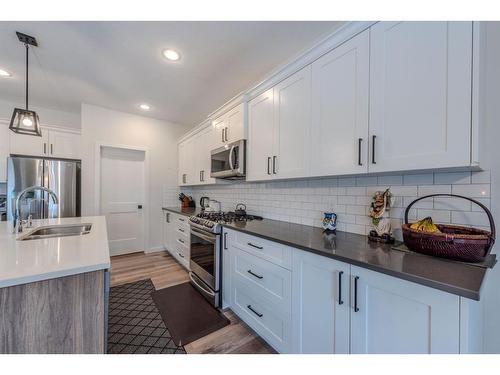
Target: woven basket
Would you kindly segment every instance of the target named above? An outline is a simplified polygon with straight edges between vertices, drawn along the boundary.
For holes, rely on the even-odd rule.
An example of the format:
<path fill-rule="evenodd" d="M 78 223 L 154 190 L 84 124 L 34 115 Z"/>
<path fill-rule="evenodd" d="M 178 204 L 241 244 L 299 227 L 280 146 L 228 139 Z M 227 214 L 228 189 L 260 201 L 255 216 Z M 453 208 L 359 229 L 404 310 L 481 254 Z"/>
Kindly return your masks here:
<path fill-rule="evenodd" d="M 479 262 L 483 261 L 490 251 L 495 241 L 496 230 L 492 215 L 488 208 L 481 203 L 473 199 L 467 197 L 451 194 L 433 194 L 418 198 L 409 204 L 405 211 L 405 222 L 402 227 L 403 237 L 405 245 L 411 250 L 423 254 L 458 260 L 469 262 Z M 489 220 L 490 232 L 474 228 L 451 225 L 436 224 L 442 233 L 427 233 L 410 228 L 408 221 L 408 213 L 412 206 L 417 202 L 423 199 L 436 196 L 445 196 L 461 198 L 471 201 L 481 207 L 486 213 Z"/>

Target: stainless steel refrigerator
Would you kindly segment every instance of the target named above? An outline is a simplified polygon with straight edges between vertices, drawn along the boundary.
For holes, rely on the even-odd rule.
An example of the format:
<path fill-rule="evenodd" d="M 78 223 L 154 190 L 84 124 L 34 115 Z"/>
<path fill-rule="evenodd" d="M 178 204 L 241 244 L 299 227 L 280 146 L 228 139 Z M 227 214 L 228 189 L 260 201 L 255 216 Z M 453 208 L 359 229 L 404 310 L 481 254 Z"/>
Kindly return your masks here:
<path fill-rule="evenodd" d="M 47 193 L 39 190 L 27 193 L 21 201 L 21 218 L 25 219 L 31 214 L 33 219 L 60 217 L 73 217 L 80 216 L 81 194 L 81 162 L 77 160 L 67 160 L 49 159 L 30 157 L 17 156 L 8 158 L 7 185 L 7 217 L 10 222 L 13 218 L 15 201 L 19 193 L 25 188 L 36 185 L 46 187 L 54 191 L 59 199 L 59 204 L 54 204 Z"/>

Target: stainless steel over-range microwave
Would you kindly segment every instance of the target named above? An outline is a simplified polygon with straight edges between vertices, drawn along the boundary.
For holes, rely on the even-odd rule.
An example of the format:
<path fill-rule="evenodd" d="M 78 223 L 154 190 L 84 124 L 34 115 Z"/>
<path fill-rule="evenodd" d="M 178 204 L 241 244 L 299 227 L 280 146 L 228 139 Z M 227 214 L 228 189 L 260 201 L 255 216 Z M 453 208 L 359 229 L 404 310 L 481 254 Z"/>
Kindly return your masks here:
<path fill-rule="evenodd" d="M 244 178 L 246 173 L 245 166 L 246 161 L 245 156 L 246 140 L 240 140 L 211 151 L 211 177 L 214 178 L 239 179 Z"/>

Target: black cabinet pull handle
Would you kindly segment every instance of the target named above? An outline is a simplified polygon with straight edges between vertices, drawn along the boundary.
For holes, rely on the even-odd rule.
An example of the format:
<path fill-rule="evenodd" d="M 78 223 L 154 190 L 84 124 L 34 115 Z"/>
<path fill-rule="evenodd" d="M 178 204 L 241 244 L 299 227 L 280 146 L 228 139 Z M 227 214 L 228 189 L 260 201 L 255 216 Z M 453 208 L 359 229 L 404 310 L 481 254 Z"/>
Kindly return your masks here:
<path fill-rule="evenodd" d="M 224 133 L 225 129 L 222 129 L 221 134 L 221 139 L 223 143 L 224 141 Z"/>
<path fill-rule="evenodd" d="M 276 171 L 276 166 L 277 156 L 273 156 L 273 174 L 274 174 L 278 173 Z"/>
<path fill-rule="evenodd" d="M 43 145 L 43 151 L 44 149 L 43 153 L 46 154 L 47 154 L 46 148 L 47 144 L 45 142 Z"/>
<path fill-rule="evenodd" d="M 227 250 L 227 232 L 225 232 L 224 235 L 224 249 Z"/>
<path fill-rule="evenodd" d="M 185 220 L 181 218 L 178 218 L 178 220 L 184 222 Z"/>
<path fill-rule="evenodd" d="M 178 239 L 178 241 L 184 244 L 185 243 L 182 239 Z"/>
<path fill-rule="evenodd" d="M 357 298 L 358 296 L 358 282 L 359 278 L 357 275 L 354 279 L 354 312 L 358 312 L 359 311 Z"/>
<path fill-rule="evenodd" d="M 182 258 L 185 258 L 183 257 L 185 256 L 180 253 L 177 254 Z"/>
<path fill-rule="evenodd" d="M 255 248 L 262 250 L 263 248 L 263 247 L 255 245 L 249 242 L 248 241 L 248 245 Z"/>
<path fill-rule="evenodd" d="M 253 309 L 251 305 L 247 305 L 247 308 L 251 311 L 256 315 L 259 317 L 261 317 L 264 315 L 260 313 Z"/>
<path fill-rule="evenodd" d="M 363 138 L 358 138 L 358 165 L 361 166 L 363 165 L 361 160 L 362 154 L 361 149 Z"/>
<path fill-rule="evenodd" d="M 338 304 L 341 305 L 345 302 L 342 299 L 342 276 L 344 272 L 343 271 L 339 271 L 338 278 Z"/>
<path fill-rule="evenodd" d="M 179 228 L 178 230 L 183 233 L 185 232 L 183 229 Z"/>
<path fill-rule="evenodd" d="M 263 279 L 263 276 L 256 274 L 250 270 L 247 270 L 248 273 L 259 279 Z"/>
<path fill-rule="evenodd" d="M 375 151 L 376 139 L 376 135 L 372 135 L 372 164 L 376 164 L 375 157 Z"/>
<path fill-rule="evenodd" d="M 271 157 L 268 157 L 267 160 L 267 174 L 270 175 L 271 175 L 270 168 Z"/>

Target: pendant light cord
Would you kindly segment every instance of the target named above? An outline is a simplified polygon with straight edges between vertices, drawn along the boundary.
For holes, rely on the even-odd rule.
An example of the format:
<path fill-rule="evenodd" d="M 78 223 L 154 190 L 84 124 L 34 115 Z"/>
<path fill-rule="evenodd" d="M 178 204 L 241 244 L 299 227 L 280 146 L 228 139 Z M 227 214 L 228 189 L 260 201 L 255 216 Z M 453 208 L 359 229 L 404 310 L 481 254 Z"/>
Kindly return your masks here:
<path fill-rule="evenodd" d="M 26 42 L 25 47 L 26 45 L 26 110 L 28 110 L 28 84 L 29 76 L 28 71 L 29 55 L 28 50 L 29 52 L 29 46 Z"/>

